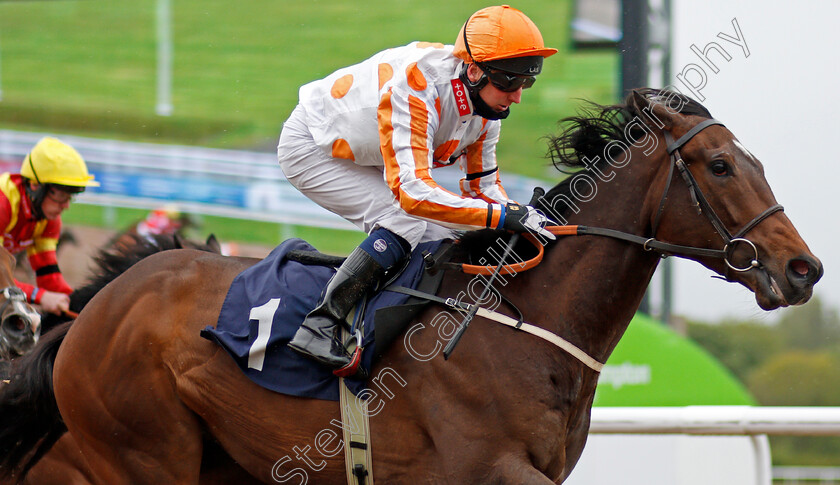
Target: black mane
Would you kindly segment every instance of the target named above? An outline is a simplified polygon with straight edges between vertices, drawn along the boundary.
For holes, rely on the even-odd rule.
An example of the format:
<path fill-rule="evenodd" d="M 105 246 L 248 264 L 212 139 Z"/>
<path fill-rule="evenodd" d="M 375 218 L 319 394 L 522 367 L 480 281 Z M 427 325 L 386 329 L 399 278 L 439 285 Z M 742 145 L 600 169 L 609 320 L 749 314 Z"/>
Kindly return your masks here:
<path fill-rule="evenodd" d="M 548 137 L 548 154 L 557 170 L 569 176 L 554 187 L 535 206 L 551 218 L 559 219 L 571 210 L 570 204 L 557 202 L 572 199 L 570 183 L 575 173 L 591 173 L 594 169 L 585 164 L 583 159 L 598 160 L 594 165 L 595 169 L 603 169 L 607 162 L 603 154 L 610 142 L 616 140 L 629 143 L 643 137 L 646 133 L 637 125 L 631 127 L 628 140 L 624 129 L 633 121 L 647 119 L 635 95 L 663 104 L 670 100 L 678 100 L 681 105 L 680 114 L 712 118 L 711 113 L 698 102 L 677 92 L 648 88 L 632 90 L 621 104 L 605 106 L 589 102 L 577 116 L 568 117 L 559 121 L 560 134 Z M 499 240 L 506 240 L 509 236 L 505 231 L 485 229 L 463 233 L 460 237 L 460 243 L 454 257 L 459 261 L 465 261 L 477 264 L 484 257 L 491 265 L 497 262 L 488 248 L 497 246 Z M 517 251 L 522 250 L 527 253 L 529 249 L 517 247 Z"/>
<path fill-rule="evenodd" d="M 557 170 L 566 174 L 573 174 L 581 172 L 590 172 L 594 169 L 585 165 L 584 159 L 599 161 L 594 165 L 598 170 L 607 164 L 604 153 L 609 143 L 614 140 L 630 143 L 644 137 L 643 130 L 635 126 L 631 128 L 628 141 L 625 128 L 634 120 L 646 118 L 636 100 L 636 94 L 652 101 L 671 99 L 679 99 L 682 104 L 681 114 L 712 118 L 710 112 L 703 106 L 692 99 L 675 92 L 650 88 L 641 88 L 632 91 L 621 104 L 605 106 L 591 103 L 581 111 L 579 115 L 565 118 L 560 121 L 560 134 L 548 137 L 548 154 Z M 540 208 L 549 213 L 563 216 L 569 209 L 569 205 L 550 207 L 546 207 L 545 202 L 557 200 L 558 196 L 571 197 L 570 182 L 573 177 L 568 177 L 547 193 Z"/>
<path fill-rule="evenodd" d="M 181 247 L 172 236 L 164 235 L 153 235 L 151 240 L 141 236 L 131 234 L 132 244 L 128 245 L 121 244 L 101 249 L 93 259 L 95 268 L 92 275 L 84 286 L 78 288 L 70 295 L 71 299 L 70 306 L 73 311 L 78 312 L 104 287 L 139 261 L 151 255 L 165 250 L 176 249 Z"/>

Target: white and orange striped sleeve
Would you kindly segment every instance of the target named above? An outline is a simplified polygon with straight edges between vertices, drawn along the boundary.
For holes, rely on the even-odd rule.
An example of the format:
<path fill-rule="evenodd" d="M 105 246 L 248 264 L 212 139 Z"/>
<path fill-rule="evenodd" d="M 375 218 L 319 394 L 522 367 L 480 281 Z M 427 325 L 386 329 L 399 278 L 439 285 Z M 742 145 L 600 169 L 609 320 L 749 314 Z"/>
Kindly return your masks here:
<path fill-rule="evenodd" d="M 500 122 L 489 122 L 485 118 L 481 136 L 477 141 L 467 147 L 465 154 L 460 160 L 461 170 L 465 173 L 465 177 L 461 179 L 460 184 L 463 196 L 482 199 L 488 202 L 493 202 L 505 204 L 510 200 L 503 187 L 500 180 L 496 158 L 496 145 L 499 139 L 500 129 Z"/>
<path fill-rule="evenodd" d="M 378 109 L 378 121 L 381 151 L 384 161 L 386 180 L 402 208 L 411 215 L 457 229 L 472 229 L 486 227 L 497 228 L 503 221 L 504 208 L 501 204 L 478 199 L 464 198 L 439 186 L 432 178 L 429 171 L 433 163 L 433 136 L 439 124 L 437 93 L 433 86 L 428 86 L 425 78 L 416 64 L 410 64 L 406 70 L 407 86 L 395 85 L 382 95 Z"/>

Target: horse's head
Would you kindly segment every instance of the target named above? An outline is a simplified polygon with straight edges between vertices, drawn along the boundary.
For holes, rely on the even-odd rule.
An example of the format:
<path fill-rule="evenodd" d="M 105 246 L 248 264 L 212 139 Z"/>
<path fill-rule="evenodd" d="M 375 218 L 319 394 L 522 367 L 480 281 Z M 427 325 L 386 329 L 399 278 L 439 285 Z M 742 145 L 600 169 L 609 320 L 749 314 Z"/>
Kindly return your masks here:
<path fill-rule="evenodd" d="M 698 261 L 731 281 L 735 281 L 752 290 L 760 307 L 766 310 L 804 303 L 811 297 L 813 287 L 823 274 L 822 264 L 811 252 L 777 202 L 765 178 L 762 165 L 722 123 L 714 121 L 702 106 L 686 98 L 663 92 L 645 96 L 635 93 L 632 100 L 639 112 L 652 114 L 644 120 L 651 127 L 663 131 L 670 164 L 654 186 L 663 187 L 662 192 L 653 191 L 648 206 L 657 207 L 652 212 L 652 228 L 656 239 L 676 244 L 720 250 L 719 257 L 698 256 Z M 695 109 L 682 109 L 693 104 Z"/>
<path fill-rule="evenodd" d="M 37 343 L 40 335 L 40 316 L 31 306 L 26 303 L 24 293 L 14 283 L 12 276 L 15 260 L 13 256 L 3 249 L 0 249 L 0 258 L 4 263 L 0 269 L 0 281 L 3 281 L 5 286 L 0 291 L 0 358 L 8 360 L 26 353 Z"/>

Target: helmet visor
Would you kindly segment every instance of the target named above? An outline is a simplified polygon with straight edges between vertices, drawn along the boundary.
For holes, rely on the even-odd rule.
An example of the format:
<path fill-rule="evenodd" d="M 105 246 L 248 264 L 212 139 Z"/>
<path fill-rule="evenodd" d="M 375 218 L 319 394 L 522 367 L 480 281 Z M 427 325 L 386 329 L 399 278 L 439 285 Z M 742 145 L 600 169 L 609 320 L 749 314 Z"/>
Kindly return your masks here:
<path fill-rule="evenodd" d="M 500 71 L 493 71 L 483 65 L 477 63 L 482 70 L 484 74 L 492 85 L 501 91 L 506 92 L 513 92 L 521 88 L 526 89 L 531 88 L 537 79 L 533 76 L 525 76 L 507 73 Z"/>

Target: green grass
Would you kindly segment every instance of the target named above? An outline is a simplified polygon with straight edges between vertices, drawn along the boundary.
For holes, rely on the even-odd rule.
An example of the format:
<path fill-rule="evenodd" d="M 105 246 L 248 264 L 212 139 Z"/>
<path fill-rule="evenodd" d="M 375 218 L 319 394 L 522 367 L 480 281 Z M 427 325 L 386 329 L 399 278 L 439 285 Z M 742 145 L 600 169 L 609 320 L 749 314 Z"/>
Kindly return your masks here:
<path fill-rule="evenodd" d="M 420 39 L 452 43 L 464 19 L 487 2 L 430 0 L 419 4 L 402 0 L 372 0 L 367 2 L 246 0 L 235 4 L 202 0 L 172 0 L 174 54 L 173 117 L 156 116 L 156 0 L 113 2 L 101 0 L 63 0 L 59 2 L 0 2 L 0 64 L 3 99 L 0 103 L 0 127 L 145 141 L 237 148 L 273 149 L 283 122 L 296 103 L 298 86 L 389 47 Z M 569 0 L 522 0 L 516 4 L 540 26 L 547 44 L 562 51 L 546 61 L 545 71 L 505 124 L 499 155 L 504 169 L 529 175 L 545 176 L 543 135 L 552 131 L 557 120 L 573 113 L 577 97 L 611 103 L 615 90 L 615 53 L 568 53 Z"/>
<path fill-rule="evenodd" d="M 350 2 L 343 0 L 314 0 L 306 2 L 247 0 L 235 3 L 203 0 L 172 0 L 174 59 L 173 116 L 156 116 L 156 0 L 117 2 L 98 0 L 66 0 L 51 2 L 0 2 L 0 128 L 48 132 L 139 141 L 273 151 L 283 121 L 295 106 L 299 86 L 349 64 L 363 60 L 379 50 L 417 40 L 452 43 L 466 17 L 488 3 L 475 0 L 461 2 L 389 0 Z M 615 101 L 618 55 L 613 51 L 570 52 L 568 38 L 571 0 L 523 0 L 515 4 L 538 24 L 547 44 L 561 51 L 547 60 L 538 81 L 504 123 L 498 154 L 502 170 L 550 180 L 558 176 L 545 158 L 546 146 L 542 138 L 555 130 L 557 119 L 574 114 L 581 98 L 607 104 Z M 205 217 L 202 231 L 216 233 L 221 239 L 274 245 L 287 236 L 303 237 L 326 252 L 346 253 L 361 240 L 361 233 L 325 230 Z M 70 223 L 123 227 L 144 215 L 143 211 L 108 211 L 76 204 L 64 217 Z"/>

